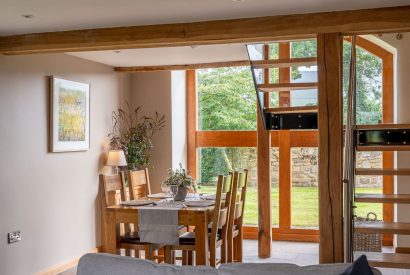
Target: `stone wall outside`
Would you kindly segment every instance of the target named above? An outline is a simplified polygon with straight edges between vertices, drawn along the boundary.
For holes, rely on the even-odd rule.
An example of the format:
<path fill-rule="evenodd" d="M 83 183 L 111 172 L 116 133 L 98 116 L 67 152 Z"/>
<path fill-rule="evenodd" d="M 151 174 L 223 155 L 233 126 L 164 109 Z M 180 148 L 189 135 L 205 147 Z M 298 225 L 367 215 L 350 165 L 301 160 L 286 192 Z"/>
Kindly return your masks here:
<path fill-rule="evenodd" d="M 316 148 L 292 148 L 291 152 L 292 170 L 292 186 L 297 187 L 318 187 L 318 155 L 317 157 L 318 149 Z M 357 156 L 357 167 L 364 168 L 382 168 L 382 153 L 378 152 L 360 152 Z M 279 171 L 279 163 L 278 148 L 272 148 L 271 153 L 271 183 L 274 188 L 278 185 Z M 374 176 L 357 176 L 356 187 L 382 187 L 382 177 Z M 248 168 L 250 173 L 249 184 L 252 186 L 256 186 L 257 178 L 257 174 L 256 163 Z"/>

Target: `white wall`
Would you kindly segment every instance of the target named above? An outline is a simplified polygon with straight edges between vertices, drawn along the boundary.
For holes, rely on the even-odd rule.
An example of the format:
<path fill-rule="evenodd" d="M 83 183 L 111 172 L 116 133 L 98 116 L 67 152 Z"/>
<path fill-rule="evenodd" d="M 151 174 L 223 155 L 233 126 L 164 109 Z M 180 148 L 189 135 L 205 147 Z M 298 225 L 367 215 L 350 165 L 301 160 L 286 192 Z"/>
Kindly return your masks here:
<path fill-rule="evenodd" d="M 151 166 L 149 166 L 151 186 L 152 192 L 161 192 L 161 183 L 166 179 L 168 169 L 175 169 L 181 162 L 184 167 L 186 166 L 186 126 L 185 79 L 185 71 L 164 71 L 160 72 L 152 72 L 136 73 L 132 75 L 132 82 L 131 103 L 133 107 L 141 106 L 143 114 L 153 116 L 157 110 L 160 115 L 166 114 L 166 124 L 165 128 L 156 134 L 153 138 L 154 147 L 151 153 Z"/>
<path fill-rule="evenodd" d="M 187 168 L 187 140 L 186 117 L 186 71 L 171 71 L 171 89 L 172 121 L 172 168 L 174 169 L 178 168 L 180 163 L 181 163 L 183 167 Z"/>
<path fill-rule="evenodd" d="M 114 73 L 110 67 L 63 54 L 50 54 L 46 55 L 17 56 L 13 57 L 0 56 L 0 194 L 0 274 L 7 275 L 32 274 L 59 263 L 64 263 L 100 245 L 100 228 L 99 205 L 96 200 L 98 189 L 98 174 L 104 162 L 102 154 L 106 149 L 107 141 L 106 136 L 111 128 L 111 111 L 115 109 L 128 97 L 131 81 L 129 75 Z M 56 153 L 48 153 L 48 104 L 47 75 L 57 75 L 71 80 L 91 83 L 90 112 L 90 150 L 86 152 Z M 21 230 L 23 238 L 19 243 L 7 244 L 6 233 L 14 230 Z"/>
<path fill-rule="evenodd" d="M 155 115 L 155 110 L 161 115 L 166 115 L 166 124 L 164 128 L 154 136 L 152 140 L 154 147 L 151 153 L 152 158 L 151 159 L 152 165 L 149 166 L 151 189 L 152 192 L 161 192 L 161 184 L 167 176 L 167 170 L 172 167 L 172 121 L 171 98 L 171 72 L 164 71 L 162 72 L 138 73 L 132 74 L 132 81 L 131 104 L 134 107 L 141 106 L 142 108 L 141 112 L 145 115 L 151 116 Z"/>
<path fill-rule="evenodd" d="M 396 33 L 392 34 L 383 34 L 381 39 L 397 49 L 397 53 L 395 55 L 396 71 L 395 69 L 395 93 L 396 98 L 395 102 L 396 108 L 396 119 L 397 123 L 410 123 L 410 110 L 409 106 L 410 102 L 410 84 L 409 80 L 410 66 L 410 33 L 404 33 L 401 40 L 396 40 Z M 399 176 L 396 180 L 396 189 L 397 193 L 410 194 L 410 177 L 406 176 Z M 410 205 L 402 204 L 398 205 L 396 213 L 398 222 L 406 222 L 410 223 Z M 410 168 L 410 152 L 400 152 L 396 154 L 396 162 L 398 168 Z M 401 235 L 397 237 L 396 244 L 399 247 L 410 247 L 410 236 Z"/>

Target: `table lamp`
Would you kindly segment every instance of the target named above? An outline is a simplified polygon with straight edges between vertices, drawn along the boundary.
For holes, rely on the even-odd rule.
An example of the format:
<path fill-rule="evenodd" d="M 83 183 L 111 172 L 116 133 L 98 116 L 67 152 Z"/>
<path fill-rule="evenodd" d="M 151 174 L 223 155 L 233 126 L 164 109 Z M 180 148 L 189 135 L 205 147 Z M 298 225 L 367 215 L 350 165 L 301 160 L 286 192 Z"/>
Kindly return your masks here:
<path fill-rule="evenodd" d="M 123 150 L 111 150 L 108 152 L 107 165 L 108 166 L 116 167 L 115 168 L 115 174 L 118 174 L 118 167 L 121 166 L 127 166 L 127 164 L 124 152 Z"/>

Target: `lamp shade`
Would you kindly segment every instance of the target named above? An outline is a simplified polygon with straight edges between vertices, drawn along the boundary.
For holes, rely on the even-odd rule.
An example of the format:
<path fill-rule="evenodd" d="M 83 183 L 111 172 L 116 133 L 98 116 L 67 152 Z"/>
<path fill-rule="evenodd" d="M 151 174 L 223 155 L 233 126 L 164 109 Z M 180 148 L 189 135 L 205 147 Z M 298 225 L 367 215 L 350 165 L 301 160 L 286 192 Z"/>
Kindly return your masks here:
<path fill-rule="evenodd" d="M 123 150 L 110 150 L 108 153 L 107 165 L 110 166 L 126 166 L 127 164 L 125 156 Z"/>

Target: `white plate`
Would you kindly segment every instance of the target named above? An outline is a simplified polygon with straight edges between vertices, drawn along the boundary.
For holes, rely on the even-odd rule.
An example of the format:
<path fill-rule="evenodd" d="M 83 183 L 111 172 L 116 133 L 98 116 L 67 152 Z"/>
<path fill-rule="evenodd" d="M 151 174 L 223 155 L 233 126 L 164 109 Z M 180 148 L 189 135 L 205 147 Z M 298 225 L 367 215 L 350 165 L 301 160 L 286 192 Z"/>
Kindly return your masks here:
<path fill-rule="evenodd" d="M 161 193 L 158 193 L 154 194 L 150 194 L 146 196 L 149 198 L 162 199 L 166 198 L 170 198 L 171 196 L 169 194 Z"/>
<path fill-rule="evenodd" d="M 215 204 L 215 202 L 210 200 L 195 200 L 190 201 L 185 201 L 184 204 L 185 205 L 188 207 L 206 207 L 211 206 Z"/>
<path fill-rule="evenodd" d="M 203 195 L 202 198 L 206 200 L 216 200 L 216 194 L 212 194 L 208 195 Z M 223 201 L 225 198 L 225 194 L 223 194 L 222 199 Z"/>
<path fill-rule="evenodd" d="M 142 206 L 147 205 L 154 204 L 154 202 L 150 200 L 130 200 L 132 201 L 127 201 L 121 202 L 121 205 L 132 206 Z"/>

